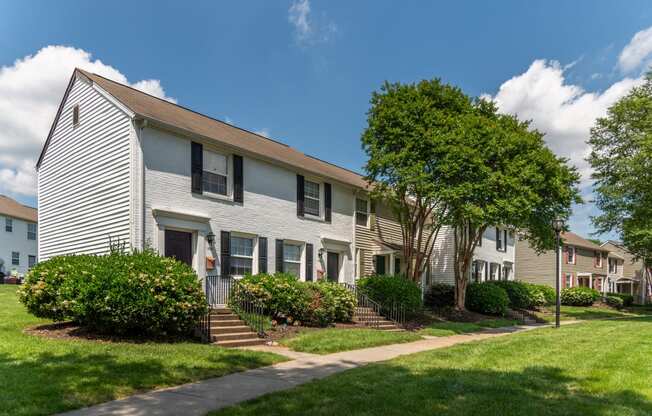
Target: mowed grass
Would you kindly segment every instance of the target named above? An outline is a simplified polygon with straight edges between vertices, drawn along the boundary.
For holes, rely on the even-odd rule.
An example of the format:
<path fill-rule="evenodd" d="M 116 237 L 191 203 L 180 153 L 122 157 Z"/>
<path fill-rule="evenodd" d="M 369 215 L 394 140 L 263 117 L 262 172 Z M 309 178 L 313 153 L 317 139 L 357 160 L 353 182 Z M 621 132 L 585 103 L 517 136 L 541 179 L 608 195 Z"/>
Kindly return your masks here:
<path fill-rule="evenodd" d="M 301 332 L 294 337 L 281 339 L 280 343 L 296 351 L 318 354 L 326 354 L 343 351 L 372 347 L 384 345 L 409 342 L 421 339 L 419 335 L 408 331 L 393 332 L 371 329 L 357 329 L 330 328 L 326 329 Z"/>
<path fill-rule="evenodd" d="M 513 326 L 518 324 L 518 321 L 507 319 L 488 319 L 476 323 L 464 322 L 453 322 L 449 321 L 439 322 L 435 322 L 420 330 L 419 331 L 420 334 L 425 335 L 441 337 L 467 333 L 477 332 L 489 328 L 497 328 Z"/>
<path fill-rule="evenodd" d="M 285 360 L 278 355 L 238 350 L 230 350 L 192 342 L 166 343 L 103 343 L 86 341 L 47 339 L 22 333 L 26 326 L 49 322 L 32 317 L 17 300 L 16 291 L 18 286 L 0 285 L 0 415 L 46 415 L 123 397 L 140 391 L 190 382 Z"/>
<path fill-rule="evenodd" d="M 520 416 L 559 415 L 640 416 L 652 414 L 652 318 L 646 317 L 604 321 L 594 321 L 554 328 L 545 328 L 408 356 L 348 371 L 283 392 L 275 393 L 214 414 L 222 416 L 267 415 L 347 415 L 366 416 L 389 415 L 437 415 Z"/>
<path fill-rule="evenodd" d="M 629 317 L 640 315 L 651 314 L 652 312 L 645 308 L 632 308 L 620 310 L 602 307 L 584 306 L 566 306 L 562 305 L 560 311 L 560 320 L 586 320 Z M 537 312 L 538 316 L 549 322 L 555 322 L 555 308 L 553 306 L 545 308 L 545 312 Z"/>

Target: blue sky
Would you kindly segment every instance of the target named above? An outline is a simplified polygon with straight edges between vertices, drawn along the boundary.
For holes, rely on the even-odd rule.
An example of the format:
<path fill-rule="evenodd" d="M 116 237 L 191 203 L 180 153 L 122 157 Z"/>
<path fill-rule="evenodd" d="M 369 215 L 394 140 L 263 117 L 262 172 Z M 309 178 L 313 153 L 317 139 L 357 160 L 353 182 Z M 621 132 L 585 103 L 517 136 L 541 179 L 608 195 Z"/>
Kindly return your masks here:
<path fill-rule="evenodd" d="M 409 82 L 436 77 L 457 85 L 470 95 L 487 94 L 498 102 L 501 110 L 532 119 L 536 127 L 547 132 L 551 148 L 581 166 L 588 127 L 610 104 L 638 82 L 652 52 L 652 10 L 648 1 L 580 1 L 422 2 L 294 0 L 288 1 L 194 2 L 45 2 L 0 2 L 0 190 L 28 204 L 35 204 L 33 165 L 70 72 L 70 65 L 91 66 L 124 82 L 153 81 L 139 84 L 146 91 L 171 98 L 190 108 L 270 136 L 317 157 L 360 172 L 364 159 L 359 142 L 371 93 L 385 80 Z M 587 216 L 595 211 L 589 203 L 577 209 L 571 225 L 583 235 L 592 230 Z M 584 180 L 584 194 L 590 196 L 589 183 Z M 22 111 L 11 113 L 18 102 Z"/>

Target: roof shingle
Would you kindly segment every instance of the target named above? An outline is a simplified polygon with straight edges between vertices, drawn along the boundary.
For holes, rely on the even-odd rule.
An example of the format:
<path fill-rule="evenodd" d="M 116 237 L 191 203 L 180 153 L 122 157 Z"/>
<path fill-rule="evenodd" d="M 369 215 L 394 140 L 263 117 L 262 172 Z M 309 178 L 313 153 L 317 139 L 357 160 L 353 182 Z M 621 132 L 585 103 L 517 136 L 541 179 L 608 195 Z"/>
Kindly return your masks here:
<path fill-rule="evenodd" d="M 38 222 L 37 209 L 35 208 L 24 205 L 9 197 L 4 195 L 0 195 L 0 214 L 33 222 Z"/>

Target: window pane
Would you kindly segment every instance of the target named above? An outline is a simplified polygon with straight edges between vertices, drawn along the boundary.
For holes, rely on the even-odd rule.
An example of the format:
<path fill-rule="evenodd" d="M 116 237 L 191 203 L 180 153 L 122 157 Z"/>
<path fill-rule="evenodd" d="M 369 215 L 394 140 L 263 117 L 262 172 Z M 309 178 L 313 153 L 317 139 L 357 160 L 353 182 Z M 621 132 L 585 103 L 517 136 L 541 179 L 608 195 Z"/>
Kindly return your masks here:
<path fill-rule="evenodd" d="M 19 265 L 19 252 L 12 252 L 12 265 Z"/>
<path fill-rule="evenodd" d="M 30 240 L 36 240 L 36 236 L 37 228 L 36 224 L 32 223 L 28 223 L 27 226 L 28 226 L 27 233 L 27 239 Z"/>
<path fill-rule="evenodd" d="M 230 275 L 241 276 L 252 273 L 252 259 L 248 258 L 235 257 L 231 257 L 230 262 Z"/>
<path fill-rule="evenodd" d="M 284 244 L 284 248 L 283 252 L 285 261 L 289 261 L 300 262 L 301 260 L 301 246 L 293 244 Z"/>
<path fill-rule="evenodd" d="M 300 263 L 288 262 L 284 262 L 284 271 L 289 274 L 299 277 L 300 275 Z"/>
<path fill-rule="evenodd" d="M 361 212 L 366 214 L 368 210 L 368 201 L 364 199 L 361 199 L 357 198 L 356 201 L 356 211 Z"/>
<path fill-rule="evenodd" d="M 309 181 L 305 181 L 304 184 L 304 191 L 305 197 L 311 197 L 309 198 L 319 199 L 320 195 L 319 189 L 320 185 L 317 183 Z"/>
<path fill-rule="evenodd" d="M 5 230 L 8 232 L 12 232 L 13 228 L 13 223 L 12 219 L 8 218 L 6 218 L 5 221 Z"/>
<path fill-rule="evenodd" d="M 227 177 L 222 175 L 211 173 L 207 171 L 204 171 L 202 177 L 203 187 L 203 191 L 218 194 L 227 195 Z"/>
<path fill-rule="evenodd" d="M 367 224 L 368 218 L 367 214 L 362 214 L 364 213 L 357 212 L 356 215 L 356 224 L 362 226 L 366 226 Z"/>
<path fill-rule="evenodd" d="M 304 203 L 304 208 L 305 212 L 312 215 L 318 216 L 320 215 L 319 206 L 320 205 L 319 200 L 309 198 L 305 198 Z"/>
<path fill-rule="evenodd" d="M 253 239 L 249 238 L 240 237 L 232 236 L 231 239 L 231 246 L 230 248 L 232 256 L 245 256 L 249 257 L 253 256 Z"/>
<path fill-rule="evenodd" d="M 218 174 L 223 176 L 227 176 L 227 160 L 226 156 L 214 152 L 203 150 L 203 170 L 214 174 Z"/>
<path fill-rule="evenodd" d="M 28 266 L 29 268 L 33 267 L 36 263 L 36 256 L 32 255 L 29 255 L 28 258 Z"/>

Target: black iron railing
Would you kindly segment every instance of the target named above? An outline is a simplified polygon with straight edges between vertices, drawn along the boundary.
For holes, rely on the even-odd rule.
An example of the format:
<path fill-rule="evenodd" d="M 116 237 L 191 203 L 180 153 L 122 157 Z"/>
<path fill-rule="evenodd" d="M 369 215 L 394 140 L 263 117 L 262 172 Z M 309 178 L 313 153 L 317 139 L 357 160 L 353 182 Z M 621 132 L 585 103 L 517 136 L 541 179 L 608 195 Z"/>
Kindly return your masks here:
<path fill-rule="evenodd" d="M 265 334 L 266 325 L 269 323 L 269 317 L 265 315 L 265 308 L 263 303 L 238 280 L 232 280 L 230 291 L 228 297 L 228 306 L 250 327 L 262 338 Z"/>
<path fill-rule="evenodd" d="M 356 313 L 358 320 L 369 326 L 376 328 L 380 326 L 381 317 L 391 321 L 398 326 L 402 327 L 405 326 L 406 313 L 405 308 L 402 304 L 396 302 L 387 305 L 374 300 L 356 286 L 350 283 L 342 282 L 341 284 L 355 295 L 357 304 Z"/>
<path fill-rule="evenodd" d="M 196 330 L 197 336 L 204 342 L 211 342 L 211 311 L 209 307 L 208 312 L 200 318 Z"/>
<path fill-rule="evenodd" d="M 209 306 L 224 306 L 228 304 L 229 300 L 229 296 L 231 292 L 233 284 L 235 280 L 232 276 L 224 276 L 213 274 L 208 274 L 205 278 L 205 292 Z"/>

